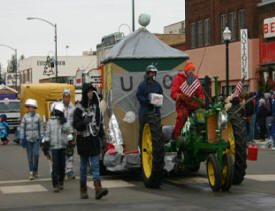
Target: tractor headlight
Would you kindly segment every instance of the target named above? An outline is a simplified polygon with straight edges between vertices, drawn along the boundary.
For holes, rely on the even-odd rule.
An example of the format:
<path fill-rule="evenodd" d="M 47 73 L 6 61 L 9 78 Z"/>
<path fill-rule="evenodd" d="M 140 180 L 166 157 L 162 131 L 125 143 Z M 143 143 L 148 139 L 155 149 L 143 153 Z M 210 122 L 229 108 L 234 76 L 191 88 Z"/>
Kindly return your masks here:
<path fill-rule="evenodd" d="M 228 114 L 225 112 L 220 111 L 219 116 L 218 124 L 219 128 L 226 128 L 228 120 Z"/>

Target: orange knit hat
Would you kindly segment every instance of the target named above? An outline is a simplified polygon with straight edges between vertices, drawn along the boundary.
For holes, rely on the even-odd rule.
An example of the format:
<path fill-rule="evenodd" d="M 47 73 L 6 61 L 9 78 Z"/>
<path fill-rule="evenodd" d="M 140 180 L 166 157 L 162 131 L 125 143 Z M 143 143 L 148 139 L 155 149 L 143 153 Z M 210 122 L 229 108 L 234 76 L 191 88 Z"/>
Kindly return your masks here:
<path fill-rule="evenodd" d="M 195 69 L 195 65 L 191 63 L 187 63 L 185 67 L 184 71 L 187 72 L 191 69 Z"/>

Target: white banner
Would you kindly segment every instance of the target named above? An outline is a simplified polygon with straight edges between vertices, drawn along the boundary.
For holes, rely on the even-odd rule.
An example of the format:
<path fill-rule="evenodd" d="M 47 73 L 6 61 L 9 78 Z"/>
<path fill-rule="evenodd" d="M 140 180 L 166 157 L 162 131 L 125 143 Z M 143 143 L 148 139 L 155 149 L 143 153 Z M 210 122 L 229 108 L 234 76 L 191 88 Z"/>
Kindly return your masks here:
<path fill-rule="evenodd" d="M 241 78 L 245 78 L 246 81 L 249 77 L 249 72 L 248 53 L 248 34 L 247 29 L 241 29 L 240 31 L 241 53 Z"/>

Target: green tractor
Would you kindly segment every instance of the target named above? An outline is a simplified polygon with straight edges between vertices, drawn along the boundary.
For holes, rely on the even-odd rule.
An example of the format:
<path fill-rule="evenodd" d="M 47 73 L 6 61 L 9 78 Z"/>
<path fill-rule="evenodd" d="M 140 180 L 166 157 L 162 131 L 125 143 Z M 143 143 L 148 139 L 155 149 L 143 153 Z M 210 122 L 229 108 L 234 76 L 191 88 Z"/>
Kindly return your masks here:
<path fill-rule="evenodd" d="M 175 142 L 164 143 L 163 139 L 161 121 L 153 112 L 146 114 L 141 143 L 141 152 L 142 166 L 144 182 L 146 187 L 155 188 L 160 186 L 163 178 L 163 174 L 166 157 L 170 156 L 169 160 L 173 162 L 175 170 L 186 169 L 193 171 L 198 171 L 202 162 L 206 161 L 207 175 L 210 187 L 213 191 L 217 191 L 221 190 L 225 191 L 229 190 L 232 184 L 240 184 L 244 179 L 246 167 L 246 138 L 242 118 L 237 111 L 232 111 L 226 112 L 224 106 L 218 101 L 218 77 L 214 77 L 215 81 L 215 100 L 211 103 L 206 101 L 205 109 L 201 107 L 191 114 L 186 122 L 181 134 Z M 203 102 L 194 98 L 201 106 Z"/>

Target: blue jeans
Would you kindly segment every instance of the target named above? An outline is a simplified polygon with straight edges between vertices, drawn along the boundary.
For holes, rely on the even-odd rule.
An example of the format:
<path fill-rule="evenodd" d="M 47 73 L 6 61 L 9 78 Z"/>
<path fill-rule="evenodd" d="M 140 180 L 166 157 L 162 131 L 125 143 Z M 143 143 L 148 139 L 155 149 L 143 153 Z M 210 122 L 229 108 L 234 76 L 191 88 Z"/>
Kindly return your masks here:
<path fill-rule="evenodd" d="M 28 160 L 29 166 L 29 171 L 36 172 L 38 171 L 39 153 L 39 149 L 40 145 L 39 141 L 29 142 L 31 141 L 26 141 L 26 148 Z"/>
<path fill-rule="evenodd" d="M 80 182 L 86 182 L 87 180 L 87 167 L 90 159 L 91 168 L 91 172 L 93 176 L 93 180 L 95 181 L 100 179 L 100 172 L 99 159 L 99 155 L 91 156 L 84 156 L 80 155 Z"/>
<path fill-rule="evenodd" d="M 268 138 L 271 136 L 271 128 L 273 117 L 271 116 L 267 116 L 266 119 L 266 126 Z"/>
<path fill-rule="evenodd" d="M 65 149 L 54 149 L 50 152 L 52 152 L 52 182 L 54 187 L 56 186 L 58 182 L 59 182 L 63 183 L 65 174 Z"/>
<path fill-rule="evenodd" d="M 256 119 L 256 113 L 254 113 L 251 117 L 249 124 L 249 140 L 250 142 L 254 140 L 255 136 Z"/>

